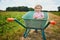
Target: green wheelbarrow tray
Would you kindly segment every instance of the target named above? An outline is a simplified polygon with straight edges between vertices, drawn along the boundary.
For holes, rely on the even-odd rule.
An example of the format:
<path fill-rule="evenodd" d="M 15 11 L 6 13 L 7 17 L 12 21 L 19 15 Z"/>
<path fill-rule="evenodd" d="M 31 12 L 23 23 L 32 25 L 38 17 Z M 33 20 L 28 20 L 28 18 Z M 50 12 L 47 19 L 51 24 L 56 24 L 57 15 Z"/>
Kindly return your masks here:
<path fill-rule="evenodd" d="M 31 12 L 28 12 L 22 17 L 24 20 L 26 28 L 30 28 L 37 29 L 43 29 L 47 23 L 48 21 L 47 22 L 48 18 L 48 13 L 47 12 L 43 12 L 44 14 L 44 18 L 42 19 L 34 19 L 33 17 L 34 11 L 29 11 Z"/>
<path fill-rule="evenodd" d="M 29 32 L 30 32 L 30 29 L 35 29 L 39 30 L 37 29 L 41 30 L 42 35 L 43 39 L 43 40 L 47 40 L 46 39 L 44 32 L 44 29 L 46 29 L 50 23 L 50 21 L 48 21 L 48 12 L 43 12 L 44 16 L 44 18 L 42 19 L 34 19 L 33 17 L 34 11 L 31 11 L 27 12 L 24 16 L 23 14 L 22 19 L 24 19 L 25 25 L 24 25 L 19 21 L 17 19 L 9 18 L 8 21 L 13 21 L 14 20 L 15 21 L 23 27 L 26 28 L 24 35 L 24 39 L 25 38 L 27 37 Z M 53 20 L 51 23 L 54 24 Z"/>

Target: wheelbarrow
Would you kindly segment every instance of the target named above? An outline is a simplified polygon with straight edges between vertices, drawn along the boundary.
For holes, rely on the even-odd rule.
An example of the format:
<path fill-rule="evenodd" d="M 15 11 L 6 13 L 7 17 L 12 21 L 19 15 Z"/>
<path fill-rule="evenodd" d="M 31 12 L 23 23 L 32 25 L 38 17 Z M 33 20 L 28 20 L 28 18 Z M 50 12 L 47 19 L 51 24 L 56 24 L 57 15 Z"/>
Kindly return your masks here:
<path fill-rule="evenodd" d="M 53 25 L 57 23 L 54 21 L 48 21 L 48 12 L 43 12 L 44 14 L 44 18 L 42 19 L 34 19 L 33 17 L 34 11 L 31 11 L 27 12 L 24 16 L 23 14 L 22 19 L 24 19 L 25 25 L 23 25 L 20 21 L 15 18 L 8 18 L 7 20 L 10 22 L 15 21 L 19 24 L 26 29 L 24 35 L 23 35 L 25 39 L 27 37 L 29 32 L 30 32 L 31 29 L 34 29 L 41 30 L 42 35 L 43 39 L 43 40 L 47 40 L 46 39 L 44 30 L 48 27 L 49 24 L 53 24 Z"/>

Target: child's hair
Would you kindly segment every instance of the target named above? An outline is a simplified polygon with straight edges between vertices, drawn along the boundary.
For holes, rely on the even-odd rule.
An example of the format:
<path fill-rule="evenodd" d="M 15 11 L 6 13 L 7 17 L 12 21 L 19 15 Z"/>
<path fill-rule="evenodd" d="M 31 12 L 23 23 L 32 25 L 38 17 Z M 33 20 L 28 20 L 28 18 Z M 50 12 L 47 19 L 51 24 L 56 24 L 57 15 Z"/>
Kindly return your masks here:
<path fill-rule="evenodd" d="M 38 7 L 40 7 L 42 10 L 42 6 L 41 5 L 37 5 L 36 4 L 35 9 Z"/>

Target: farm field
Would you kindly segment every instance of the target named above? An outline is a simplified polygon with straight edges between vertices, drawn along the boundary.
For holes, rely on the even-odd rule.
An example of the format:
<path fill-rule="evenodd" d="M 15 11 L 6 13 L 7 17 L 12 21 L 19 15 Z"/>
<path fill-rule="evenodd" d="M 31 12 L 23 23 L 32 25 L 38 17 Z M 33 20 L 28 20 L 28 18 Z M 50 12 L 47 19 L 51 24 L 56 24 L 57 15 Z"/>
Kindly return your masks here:
<path fill-rule="evenodd" d="M 58 12 L 59 11 L 53 12 L 55 11 L 51 12 L 52 13 L 58 16 L 60 16 L 60 11 Z"/>
<path fill-rule="evenodd" d="M 20 21 L 22 21 L 20 22 L 24 24 L 24 22 L 22 18 L 21 17 L 27 12 L 18 12 L 16 11 L 12 12 L 14 11 L 10 12 L 6 11 L 8 12 L 0 12 L 0 40 L 22 40 L 20 39 L 23 34 L 25 30 L 24 28 L 15 22 L 14 21 L 12 22 L 7 22 L 7 20 L 6 19 L 10 17 L 16 18 Z M 47 40 L 60 40 L 60 12 L 48 12 L 49 14 L 49 20 L 52 21 L 50 20 L 55 20 L 56 21 L 56 25 L 49 25 L 49 26 L 46 30 L 45 29 L 46 33 Z M 42 33 L 38 32 L 37 35 L 36 34 L 32 32 L 28 37 L 32 38 L 31 39 L 31 40 L 35 40 L 33 39 L 36 38 L 38 40 L 42 40 L 41 34 Z M 37 37 L 35 37 L 36 35 Z M 39 37 L 39 35 L 40 35 L 40 36 Z M 41 38 L 41 39 L 40 39 L 40 38 Z"/>

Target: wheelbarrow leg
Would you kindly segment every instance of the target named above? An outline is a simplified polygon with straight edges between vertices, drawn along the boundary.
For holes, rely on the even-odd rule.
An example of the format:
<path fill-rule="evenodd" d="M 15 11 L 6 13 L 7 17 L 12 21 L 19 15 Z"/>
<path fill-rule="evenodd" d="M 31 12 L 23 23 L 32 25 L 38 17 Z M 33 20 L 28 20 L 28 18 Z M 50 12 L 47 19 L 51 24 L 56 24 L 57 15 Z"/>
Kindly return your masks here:
<path fill-rule="evenodd" d="M 42 34 L 43 40 L 47 40 L 46 39 L 44 30 L 41 30 Z"/>
<path fill-rule="evenodd" d="M 24 36 L 25 39 L 27 37 L 29 32 L 30 32 L 30 29 L 26 29 L 26 30 L 23 36 Z"/>

